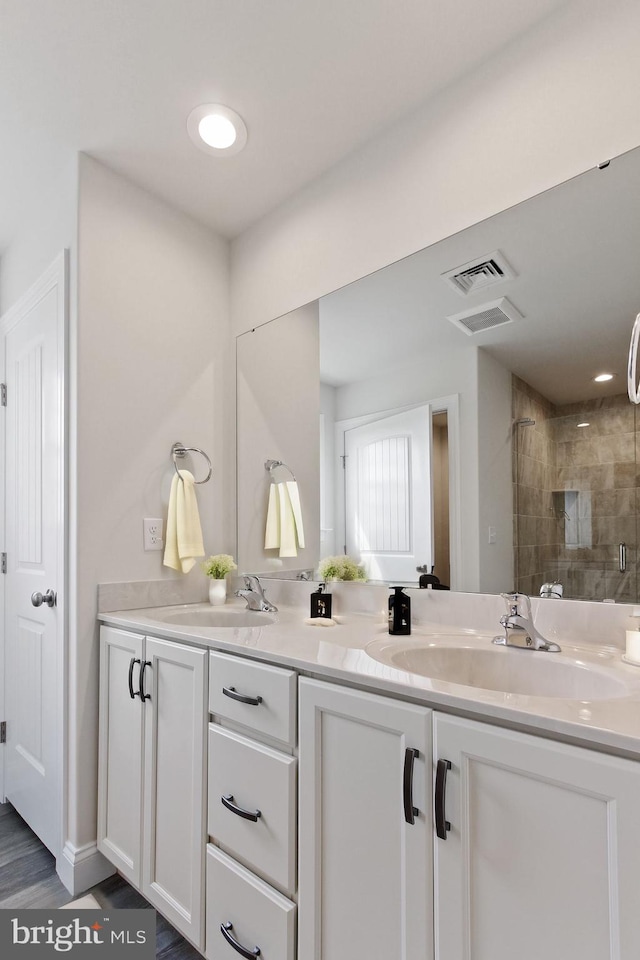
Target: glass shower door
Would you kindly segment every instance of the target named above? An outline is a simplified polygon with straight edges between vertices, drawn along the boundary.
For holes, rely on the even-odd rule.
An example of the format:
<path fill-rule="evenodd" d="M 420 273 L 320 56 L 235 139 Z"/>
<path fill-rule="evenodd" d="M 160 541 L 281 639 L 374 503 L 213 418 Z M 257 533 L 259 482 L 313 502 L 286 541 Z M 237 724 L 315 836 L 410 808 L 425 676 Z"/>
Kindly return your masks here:
<path fill-rule="evenodd" d="M 514 378 L 514 523 L 517 590 L 536 596 L 543 582 L 560 580 L 565 598 L 630 602 L 638 601 L 637 554 L 637 452 L 636 409 L 624 394 L 561 406 L 552 405 L 524 383 Z"/>

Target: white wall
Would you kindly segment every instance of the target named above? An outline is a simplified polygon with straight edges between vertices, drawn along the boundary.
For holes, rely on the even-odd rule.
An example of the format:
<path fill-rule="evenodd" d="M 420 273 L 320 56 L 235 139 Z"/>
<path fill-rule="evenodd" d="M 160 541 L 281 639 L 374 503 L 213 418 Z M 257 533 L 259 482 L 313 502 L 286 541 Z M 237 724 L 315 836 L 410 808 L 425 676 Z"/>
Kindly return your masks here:
<path fill-rule="evenodd" d="M 479 527 L 479 590 L 484 593 L 498 593 L 511 590 L 514 586 L 512 472 L 512 374 L 484 350 L 478 349 L 478 388 L 477 421 L 479 486 L 478 523 Z M 489 544 L 489 526 L 495 529 L 495 543 Z"/>
<path fill-rule="evenodd" d="M 325 383 L 320 383 L 320 408 L 321 414 L 320 437 L 320 522 L 321 526 L 320 537 L 320 559 L 342 552 L 344 537 L 339 535 L 336 524 L 335 495 L 335 476 L 339 469 L 341 451 L 337 451 L 335 442 L 336 398 L 336 388 Z"/>
<path fill-rule="evenodd" d="M 75 157 L 63 167 L 51 170 L 49 183 L 39 185 L 38 200 L 25 215 L 20 233 L 12 239 L 11 244 L 0 258 L 0 315 L 4 314 L 39 278 L 63 249 L 70 249 L 71 288 L 72 292 L 75 273 L 76 227 L 77 221 L 77 161 Z"/>
<path fill-rule="evenodd" d="M 242 336 L 237 341 L 237 369 L 238 543 L 238 563 L 241 571 L 259 573 L 316 568 L 319 553 L 320 517 L 319 504 L 320 392 L 318 376 L 319 352 L 318 305 L 312 304 Z M 296 557 L 280 558 L 276 550 L 264 550 L 264 541 L 270 478 L 263 464 L 270 459 L 285 462 L 297 479 L 303 516 L 305 546 Z M 272 474 L 277 481 L 291 478 L 285 469 Z"/>
<path fill-rule="evenodd" d="M 637 39 L 640 34 L 640 5 L 634 0 L 573 0 L 486 65 L 454 85 L 426 107 L 351 156 L 238 238 L 232 246 L 232 310 L 236 332 L 280 315 L 542 191 L 640 143 L 640 111 L 636 108 L 640 74 Z"/>
<path fill-rule="evenodd" d="M 72 495 L 75 509 L 71 552 L 77 561 L 70 574 L 75 587 L 76 619 L 71 632 L 71 674 L 70 705 L 72 738 L 69 748 L 70 782 L 68 842 L 77 847 L 96 839 L 96 789 L 98 634 L 95 626 L 97 583 L 179 576 L 161 565 L 162 554 L 143 552 L 142 521 L 145 516 L 164 517 L 172 471 L 170 448 L 175 440 L 205 449 L 215 467 L 211 482 L 197 488 L 206 551 L 232 552 L 234 541 L 233 518 L 229 506 L 233 501 L 233 355 L 228 312 L 228 245 L 224 240 L 88 157 L 80 157 L 79 188 L 77 392 L 75 402 L 76 459 Z M 188 576 L 204 576 L 197 566 Z M 194 460 L 194 469 L 202 471 L 202 464 Z"/>

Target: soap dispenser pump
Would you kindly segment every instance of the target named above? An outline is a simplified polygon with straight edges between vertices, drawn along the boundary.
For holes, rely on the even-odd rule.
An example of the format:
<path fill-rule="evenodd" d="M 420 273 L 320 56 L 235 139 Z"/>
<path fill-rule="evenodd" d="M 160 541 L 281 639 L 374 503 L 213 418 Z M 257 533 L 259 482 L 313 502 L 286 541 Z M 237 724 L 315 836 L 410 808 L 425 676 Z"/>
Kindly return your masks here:
<path fill-rule="evenodd" d="M 394 593 L 389 596 L 389 634 L 394 635 L 409 635 L 411 632 L 411 604 L 409 596 L 403 592 L 403 586 L 393 586 Z"/>
<path fill-rule="evenodd" d="M 314 619 L 319 618 L 331 619 L 332 611 L 332 597 L 330 593 L 325 593 L 326 585 L 324 582 L 319 584 L 317 591 L 311 593 L 310 598 L 310 618 Z"/>

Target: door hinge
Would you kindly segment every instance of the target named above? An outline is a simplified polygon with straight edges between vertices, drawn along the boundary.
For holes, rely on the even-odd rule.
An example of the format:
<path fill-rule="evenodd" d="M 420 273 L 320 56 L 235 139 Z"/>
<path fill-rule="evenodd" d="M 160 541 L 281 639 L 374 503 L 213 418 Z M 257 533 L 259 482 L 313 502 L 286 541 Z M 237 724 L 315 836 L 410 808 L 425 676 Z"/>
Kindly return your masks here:
<path fill-rule="evenodd" d="M 0 724 L 0 743 L 6 743 L 6 721 L 2 721 Z"/>
<path fill-rule="evenodd" d="M 2 574 L 7 574 L 7 555 L 5 551 L 0 554 L 0 570 Z"/>
<path fill-rule="evenodd" d="M 6 407 L 7 405 L 7 387 L 5 383 L 0 383 L 0 405 Z"/>
<path fill-rule="evenodd" d="M 349 455 L 340 455 L 340 460 L 341 458 L 343 470 L 346 470 L 346 460 L 348 456 Z"/>

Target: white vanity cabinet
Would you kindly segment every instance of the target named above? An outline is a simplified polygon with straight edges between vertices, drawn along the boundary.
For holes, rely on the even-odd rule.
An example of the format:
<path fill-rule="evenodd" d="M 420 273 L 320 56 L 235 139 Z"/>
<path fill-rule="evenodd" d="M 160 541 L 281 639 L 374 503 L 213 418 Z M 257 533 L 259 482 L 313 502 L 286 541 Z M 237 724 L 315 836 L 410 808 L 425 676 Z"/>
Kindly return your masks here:
<path fill-rule="evenodd" d="M 433 956 L 432 889 L 431 710 L 380 696 L 305 678 L 299 682 L 299 960 L 427 960 Z"/>
<path fill-rule="evenodd" d="M 640 763 L 442 712 L 386 696 L 303 676 L 284 667 L 103 626 L 101 642 L 98 846 L 102 853 L 210 960 L 235 960 L 239 956 L 281 960 L 510 960 L 637 960 L 640 954 Z"/>
<path fill-rule="evenodd" d="M 207 685 L 207 652 L 198 648 L 102 626 L 101 635 L 98 848 L 134 886 L 201 950 L 204 946 L 204 906 Z"/>
<path fill-rule="evenodd" d="M 540 960 L 544 957 L 566 960 L 633 960 L 640 956 L 640 769 L 639 763 L 464 719 L 436 714 L 434 722 L 434 765 L 440 764 L 439 828 L 442 836 L 434 838 L 436 960 Z"/>
<path fill-rule="evenodd" d="M 211 842 L 207 848 L 206 949 L 207 960 L 235 960 L 239 956 L 260 956 L 267 960 L 295 960 L 296 885 L 297 760 L 293 753 L 296 742 L 296 675 L 293 671 L 218 652 L 210 652 L 209 710 L 212 716 L 208 734 L 208 832 Z"/>

